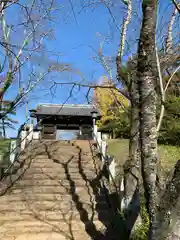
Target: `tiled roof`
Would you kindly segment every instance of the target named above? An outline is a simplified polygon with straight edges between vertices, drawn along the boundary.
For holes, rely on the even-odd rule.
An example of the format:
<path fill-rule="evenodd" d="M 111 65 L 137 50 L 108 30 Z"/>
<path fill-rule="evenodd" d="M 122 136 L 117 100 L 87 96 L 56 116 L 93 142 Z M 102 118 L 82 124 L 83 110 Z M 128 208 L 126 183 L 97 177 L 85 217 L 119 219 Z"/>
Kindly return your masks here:
<path fill-rule="evenodd" d="M 40 104 L 35 111 L 30 109 L 31 115 L 53 115 L 72 116 L 91 116 L 92 114 L 92 112 L 97 112 L 98 116 L 100 116 L 100 112 L 99 111 L 95 105 L 85 104 L 87 105 L 79 104 L 63 104 L 65 105 L 59 104 Z"/>

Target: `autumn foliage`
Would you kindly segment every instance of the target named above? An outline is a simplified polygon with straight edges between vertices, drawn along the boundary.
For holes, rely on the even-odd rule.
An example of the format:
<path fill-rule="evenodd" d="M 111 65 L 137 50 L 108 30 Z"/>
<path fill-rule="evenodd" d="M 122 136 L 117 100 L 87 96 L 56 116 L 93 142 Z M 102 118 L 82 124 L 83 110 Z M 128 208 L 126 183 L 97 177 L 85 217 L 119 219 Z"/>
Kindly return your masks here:
<path fill-rule="evenodd" d="M 114 86 L 111 80 L 104 76 L 103 78 L 102 87 L 97 87 L 94 91 L 94 101 L 98 106 L 102 115 L 102 117 L 100 121 L 98 123 L 99 126 L 101 126 L 111 121 L 117 120 L 118 117 L 119 119 L 119 114 L 122 113 L 124 113 L 125 109 L 129 106 L 129 102 L 128 99 L 123 96 L 118 90 L 119 89 L 112 86 Z"/>

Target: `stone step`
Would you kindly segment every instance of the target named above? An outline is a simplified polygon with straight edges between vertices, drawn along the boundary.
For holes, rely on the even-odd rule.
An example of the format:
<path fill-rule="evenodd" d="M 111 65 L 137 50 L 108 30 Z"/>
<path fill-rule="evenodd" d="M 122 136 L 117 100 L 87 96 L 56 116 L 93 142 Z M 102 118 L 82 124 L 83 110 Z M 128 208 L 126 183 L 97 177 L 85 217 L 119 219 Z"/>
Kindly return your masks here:
<path fill-rule="evenodd" d="M 80 151 L 75 147 L 70 145 L 62 146 L 53 146 L 39 145 L 39 146 L 32 148 L 31 147 L 24 150 L 26 151 L 23 152 L 23 156 L 26 152 L 26 154 L 32 154 L 36 153 L 37 155 L 37 153 L 52 154 L 57 152 L 58 153 L 67 153 L 65 154 L 69 153 L 69 150 L 74 153 L 78 153 Z"/>
<path fill-rule="evenodd" d="M 64 169 L 65 168 L 54 169 L 56 170 L 55 172 L 53 168 L 52 171 L 45 171 L 40 168 L 38 169 L 36 168 L 35 170 L 30 172 L 27 170 L 26 174 L 23 177 L 23 179 L 52 179 L 50 178 L 59 179 L 64 178 L 67 174 Z M 92 169 L 83 169 L 83 172 L 76 168 L 69 168 L 68 170 L 68 174 L 74 178 L 74 176 L 77 176 L 77 179 L 82 179 L 84 174 L 87 176 L 91 177 L 95 176 L 93 177 L 97 176 L 94 170 Z M 48 168 L 47 170 L 49 170 Z"/>
<path fill-rule="evenodd" d="M 3 235 L 3 240 L 67 240 L 71 239 L 76 240 L 84 240 L 84 239 L 88 240 L 92 240 L 92 239 L 88 234 L 83 231 L 83 233 L 81 232 L 75 232 L 67 234 L 63 234 L 50 231 L 51 232 L 39 233 L 40 232 L 32 233 L 22 233 L 24 234 L 17 233 L 13 233 L 16 235 L 14 236 Z M 72 237 L 73 235 L 73 239 Z"/>
<path fill-rule="evenodd" d="M 89 184 L 82 178 L 76 178 L 76 174 L 73 179 L 73 176 L 70 176 L 70 180 L 66 179 L 68 178 L 63 178 L 63 177 L 59 179 L 32 179 L 34 178 L 28 179 L 22 179 L 15 183 L 15 186 L 21 187 L 32 186 L 37 186 L 35 187 L 42 186 L 40 187 L 48 186 L 53 188 L 58 187 L 66 186 L 69 187 L 76 188 L 76 186 L 79 186 L 86 187 L 86 183 Z"/>
<path fill-rule="evenodd" d="M 96 221 L 85 224 L 85 223 L 78 221 L 72 221 L 68 223 L 57 221 L 59 222 L 53 222 L 53 224 L 49 224 L 42 221 L 37 220 L 32 222 L 28 221 L 24 221 L 18 222 L 9 221 L 9 222 L 0 227 L 0 234 L 3 240 L 5 240 L 10 237 L 14 237 L 14 239 L 27 240 L 27 239 L 36 240 L 70 240 L 70 239 L 77 240 L 88 240 L 93 239 L 98 230 L 100 230 L 105 227 L 104 226 L 100 221 Z M 89 233 L 88 235 L 86 231 L 85 232 L 85 227 Z M 52 236 L 56 236 L 58 238 L 51 238 Z M 36 238 L 37 236 L 41 236 L 41 238 Z M 31 238 L 27 238 L 27 236 L 31 236 Z M 48 239 L 47 236 L 51 236 Z M 18 238 L 21 237 L 22 235 L 22 238 Z"/>
<path fill-rule="evenodd" d="M 74 149 L 68 149 L 66 150 L 62 151 L 64 150 L 59 151 L 61 150 L 57 150 L 46 152 L 47 151 L 42 151 L 38 153 L 37 151 L 37 153 L 33 153 L 33 156 L 40 157 L 38 158 L 49 157 L 49 158 L 56 157 L 63 157 L 67 155 L 68 156 L 74 156 L 78 157 L 78 155 L 77 151 L 74 151 Z"/>
<path fill-rule="evenodd" d="M 59 163 L 63 163 L 61 164 L 65 163 L 69 164 L 73 163 L 86 164 L 90 163 L 93 164 L 97 163 L 96 164 L 100 163 L 100 162 L 96 160 L 94 161 L 93 162 L 92 157 L 88 157 L 82 158 L 80 161 L 79 158 L 75 157 L 71 158 L 72 157 L 61 157 L 57 156 L 59 157 L 46 158 L 42 157 L 44 158 L 39 158 L 37 157 L 33 158 L 33 162 L 46 162 L 50 161 L 48 162 Z"/>
<path fill-rule="evenodd" d="M 13 202 L 24 201 L 27 199 L 30 201 L 55 201 L 53 200 L 59 201 L 63 201 L 68 202 L 72 201 L 72 195 L 68 194 L 61 195 L 59 194 L 49 194 L 45 193 L 29 194 L 28 195 L 26 191 L 19 194 L 7 194 L 3 196 L 1 196 L 1 202 Z M 91 193 L 81 194 L 79 197 L 80 201 L 85 202 L 87 202 L 86 203 L 91 201 L 96 202 L 106 202 L 106 199 L 104 195 L 100 195 L 96 196 L 93 195 L 92 190 Z"/>
<path fill-rule="evenodd" d="M 15 234 L 14 236 L 10 236 L 3 234 L 3 240 L 48 240 L 46 239 L 51 240 L 65 240 L 69 239 L 67 238 L 61 234 L 49 232 L 50 233 L 37 233 L 33 234 L 35 233 L 28 234 L 27 232 L 27 234 L 13 233 Z M 81 239 L 83 240 L 83 238 Z"/>
<path fill-rule="evenodd" d="M 99 220 L 103 222 L 108 222 L 110 215 L 106 210 L 96 211 L 97 210 L 89 211 L 85 210 L 87 209 L 82 209 L 74 211 L 61 210 L 51 211 L 50 210 L 44 211 L 41 210 L 39 211 L 32 209 L 32 211 L 27 209 L 26 211 L 8 211 L 0 212 L 0 224 L 1 222 L 5 223 L 9 221 L 33 221 L 36 219 L 43 220 L 47 222 L 51 223 L 55 221 L 69 221 L 76 220 L 80 221 L 87 222 L 91 219 L 91 221 Z"/>
<path fill-rule="evenodd" d="M 78 160 L 74 159 L 70 162 L 69 161 L 69 164 L 67 160 L 55 159 L 54 160 L 50 159 L 36 159 L 36 158 L 32 160 L 27 159 L 28 161 L 21 160 L 21 162 L 16 162 L 14 165 L 15 168 L 19 168 L 20 164 L 23 162 L 27 165 L 31 162 L 30 168 L 38 168 L 52 168 L 56 170 L 57 169 L 62 169 L 65 163 L 67 163 L 69 170 L 70 168 L 77 169 L 81 168 L 84 170 L 92 170 L 96 171 L 101 168 L 102 163 L 99 161 L 93 162 L 92 159 L 81 160 L 83 161 L 79 162 Z"/>
<path fill-rule="evenodd" d="M 9 190 L 10 193 L 15 194 L 22 194 L 20 193 L 25 192 L 27 194 L 35 194 L 39 193 L 54 194 L 66 194 L 70 192 L 70 191 L 66 186 L 58 187 L 46 186 L 20 186 L 22 187 L 15 185 Z M 76 193 L 79 194 L 84 194 L 84 191 L 88 189 L 83 188 L 85 187 L 83 186 L 77 186 L 75 189 Z"/>
<path fill-rule="evenodd" d="M 61 147 L 72 146 L 73 148 L 73 144 L 69 142 L 63 141 L 42 141 L 33 145 L 32 143 L 32 146 L 39 147 L 44 147 L 48 148 L 46 147 L 50 148 L 57 147 Z"/>
<path fill-rule="evenodd" d="M 49 160 L 54 161 L 52 160 L 57 160 L 62 162 L 66 161 L 64 162 L 70 162 L 74 161 L 79 162 L 93 162 L 92 157 L 93 156 L 88 155 L 90 156 L 85 155 L 81 157 L 81 159 L 76 155 L 72 154 L 68 153 L 70 154 L 66 154 L 66 156 L 61 155 L 63 154 L 49 156 L 47 155 L 39 155 L 33 156 L 32 160 L 33 159 L 40 160 L 45 160 L 45 161 Z"/>
<path fill-rule="evenodd" d="M 37 158 L 41 159 L 56 158 L 66 158 L 66 156 L 69 157 L 69 158 L 74 156 L 74 158 L 79 159 L 79 156 L 78 152 L 73 149 L 68 149 L 63 151 L 57 150 L 49 152 L 45 152 L 44 150 L 39 151 L 35 151 L 24 154 L 20 156 L 20 159 L 24 159 L 23 160 L 29 157 Z M 92 160 L 92 154 L 88 152 L 82 152 L 81 155 L 81 159 L 87 158 L 91 158 Z"/>
<path fill-rule="evenodd" d="M 16 211 L 25 211 L 30 209 L 32 211 L 47 211 L 51 209 L 54 211 L 61 211 L 65 213 L 67 213 L 73 211 L 77 211 L 77 209 L 83 209 L 87 211 L 89 213 L 94 209 L 93 211 L 98 210 L 98 211 L 102 211 L 107 209 L 107 203 L 105 202 L 98 203 L 90 202 L 84 203 L 86 202 L 81 202 L 78 198 L 78 196 L 73 196 L 74 202 L 73 200 L 66 202 L 56 200 L 52 201 L 32 201 L 28 199 L 26 199 L 23 201 L 15 201 L 11 202 L 9 201 L 1 202 L 0 209 L 0 213 L 4 213 L 6 212 L 15 210 Z"/>
<path fill-rule="evenodd" d="M 27 169 L 23 176 L 19 178 L 11 188 L 9 188 L 5 195 L 0 198 L 0 233 L 1 239 L 6 240 L 14 239 L 19 240 L 73 240 L 81 240 L 100 239 L 92 234 L 88 235 L 87 232 L 90 230 L 95 229 L 97 235 L 97 230 L 107 224 L 111 218 L 110 214 L 111 212 L 106 201 L 104 194 L 94 182 L 92 187 L 87 179 L 91 181 L 96 178 L 101 168 L 102 163 L 97 157 L 93 159 L 91 146 L 88 141 L 81 141 L 73 142 L 80 147 L 72 146 L 72 142 L 68 142 L 52 140 L 48 140 L 35 143 L 27 148 L 24 153 L 19 159 L 19 163 L 14 164 L 18 168 L 23 161 L 25 164 L 23 169 Z M 21 168 L 18 172 L 23 173 Z"/>
<path fill-rule="evenodd" d="M 56 172 L 60 172 L 65 169 L 64 168 L 61 164 L 55 164 L 55 166 L 53 162 L 53 164 L 47 163 L 33 163 L 28 167 L 27 171 L 30 172 L 43 172 L 45 173 L 52 172 L 52 171 L 56 173 Z M 68 171 L 72 172 L 70 173 L 82 171 L 87 172 L 87 171 L 94 172 L 99 172 L 102 167 L 100 166 L 95 166 L 91 164 L 83 164 L 79 167 L 77 163 L 72 163 L 74 164 L 68 165 Z"/>
<path fill-rule="evenodd" d="M 37 174 L 42 174 L 47 175 L 45 174 L 49 175 L 48 174 L 52 175 L 50 174 L 56 175 L 62 173 L 64 173 L 65 172 L 63 167 L 53 168 L 52 169 L 48 167 L 49 168 L 44 167 L 46 168 L 34 167 L 32 164 L 31 168 L 27 169 L 26 174 L 30 175 Z M 69 169 L 71 173 L 75 173 L 79 171 L 78 170 L 77 168 L 71 168 Z M 89 170 L 92 172 L 93 172 L 93 170 Z"/>
<path fill-rule="evenodd" d="M 44 161 L 51 160 L 55 160 L 53 159 L 61 161 L 65 160 L 67 161 L 72 158 L 73 158 L 74 161 L 75 159 L 78 160 L 78 156 L 77 158 L 76 154 L 70 154 L 70 153 L 65 155 L 64 157 L 62 154 L 63 153 L 49 155 L 48 157 L 48 155 L 44 153 L 43 154 L 39 153 L 41 154 L 36 154 L 26 155 L 22 157 L 18 158 L 21 160 L 19 161 L 24 161 L 28 159 L 35 160 L 33 159 L 42 160 L 46 160 Z"/>
<path fill-rule="evenodd" d="M 56 173 L 38 174 L 29 174 L 29 173 L 24 176 L 23 177 L 22 181 L 29 181 L 34 182 L 36 179 L 37 181 L 44 180 L 52 180 L 50 179 L 57 181 L 57 182 L 67 180 L 67 175 L 63 170 L 60 172 Z M 88 181 L 91 181 L 97 177 L 98 176 L 94 173 L 88 172 L 88 171 L 85 173 L 83 173 L 83 178 L 82 176 L 79 172 L 75 172 L 71 173 L 70 171 L 69 175 L 72 181 L 77 181 L 75 180 L 85 182 L 85 179 L 88 179 Z"/>
<path fill-rule="evenodd" d="M 67 155 L 70 156 L 78 156 L 78 151 L 76 149 L 68 148 L 66 149 L 57 149 L 49 151 L 48 150 L 46 151 L 42 149 L 40 150 L 42 151 L 35 151 L 33 152 L 33 156 L 42 156 L 40 155 L 45 156 L 51 157 L 55 156 L 53 157 L 57 156 L 56 157 L 62 156 L 62 157 Z"/>
<path fill-rule="evenodd" d="M 39 168 L 37 167 L 42 168 L 62 168 L 62 167 L 61 163 L 57 163 L 53 161 L 54 162 L 48 161 L 50 162 L 44 161 L 46 162 L 40 161 L 33 161 L 35 162 L 31 163 L 31 166 L 35 168 Z M 94 169 L 94 167 L 92 163 L 90 162 L 86 163 L 85 163 L 81 165 L 83 169 L 84 165 L 85 166 L 87 170 L 88 169 Z M 76 162 L 72 162 L 68 164 L 68 168 L 79 168 L 78 163 Z"/>
<path fill-rule="evenodd" d="M 56 177 L 60 179 L 60 177 L 61 173 L 64 179 L 64 176 L 65 172 L 64 168 L 37 168 L 36 166 L 36 168 L 32 166 L 31 168 L 27 169 L 26 173 L 23 177 L 23 179 L 30 178 L 41 178 L 42 175 L 45 179 L 46 178 Z M 75 168 L 69 168 L 68 170 L 70 175 L 71 175 L 75 176 L 73 175 L 77 174 L 77 179 L 80 176 L 79 169 Z M 94 169 L 90 168 L 92 169 L 83 169 L 85 174 L 90 177 L 91 176 L 97 176 Z"/>
<path fill-rule="evenodd" d="M 61 230 L 59 229 L 66 230 L 68 233 L 69 228 L 68 223 L 67 225 L 65 221 L 55 221 L 51 224 L 45 222 L 47 221 L 40 220 L 36 219 L 38 220 L 29 221 L 31 220 L 16 221 L 12 221 L 10 220 L 3 224 L 3 226 L 0 226 L 0 233 L 6 232 L 3 230 L 8 229 L 8 230 L 9 233 L 19 229 L 21 233 L 26 232 L 43 232 L 56 231 Z M 85 230 L 84 229 L 85 222 L 73 220 L 69 223 L 71 224 L 72 231 L 78 231 L 81 229 Z M 101 227 L 105 224 L 103 224 L 97 220 L 94 223 L 98 224 L 96 225 L 100 227 L 101 225 Z M 91 223 L 92 222 L 88 223 L 91 224 Z"/>
<path fill-rule="evenodd" d="M 93 163 L 91 157 L 90 159 L 86 159 L 88 158 L 81 160 L 83 161 L 78 161 L 80 160 L 73 158 L 70 162 L 68 159 L 54 158 L 51 159 L 45 158 L 40 159 L 36 157 L 32 160 L 32 164 L 36 163 L 37 164 L 56 164 L 54 165 L 63 164 L 61 165 L 66 164 L 69 166 L 72 166 L 74 163 L 77 167 L 78 164 L 84 165 L 88 165 L 92 166 L 95 164 Z"/>

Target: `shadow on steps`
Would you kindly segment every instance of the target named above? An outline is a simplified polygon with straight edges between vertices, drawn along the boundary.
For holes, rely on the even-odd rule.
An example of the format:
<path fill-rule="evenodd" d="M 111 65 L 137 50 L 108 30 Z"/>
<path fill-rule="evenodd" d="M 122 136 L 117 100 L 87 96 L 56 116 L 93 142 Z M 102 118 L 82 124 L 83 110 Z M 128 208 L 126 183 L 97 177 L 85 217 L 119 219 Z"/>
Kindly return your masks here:
<path fill-rule="evenodd" d="M 68 240 L 85 240 L 89 239 L 100 240 L 126 240 L 125 236 L 121 237 L 121 233 L 125 227 L 124 223 L 119 214 L 119 203 L 117 194 L 110 194 L 105 179 L 105 170 L 99 162 L 97 158 L 93 156 L 93 151 L 91 147 L 83 146 L 74 146 L 70 143 L 59 143 L 54 142 L 41 143 L 36 149 L 29 151 L 29 154 L 33 159 L 29 161 L 29 156 L 26 155 L 27 159 L 22 158 L 25 169 L 25 174 L 20 171 L 20 181 L 14 186 L 10 195 L 5 197 L 9 210 L 14 212 L 10 216 L 15 217 L 21 204 L 22 208 L 21 214 L 17 215 L 18 219 L 14 221 L 11 227 L 7 227 L 8 232 L 28 231 L 27 232 L 39 231 L 45 233 L 51 231 L 62 235 Z M 16 200 L 22 197 L 21 194 L 25 196 L 26 204 L 29 208 L 24 208 L 24 202 L 19 202 L 17 209 L 13 209 L 14 204 L 12 200 L 8 206 L 10 199 L 17 198 Z M 40 221 L 43 225 L 41 230 L 37 225 Z M 34 218 L 33 223 L 31 218 L 29 221 L 30 216 Z M 25 226 L 21 225 L 21 218 Z M 28 160 L 30 165 L 26 167 Z M 17 191 L 18 194 L 12 193 Z M 34 224 L 32 228 L 30 224 Z M 83 227 L 79 228 L 80 224 Z"/>
<path fill-rule="evenodd" d="M 76 146 L 78 150 L 78 157 L 77 164 L 79 173 L 89 196 L 91 208 L 92 210 L 90 215 L 88 211 L 84 206 L 80 196 L 76 191 L 77 187 L 76 183 L 71 175 L 69 166 L 72 161 L 76 161 L 77 156 L 72 156 L 69 160 L 64 163 L 55 158 L 48 152 L 48 148 L 46 148 L 47 153 L 50 159 L 57 163 L 61 164 L 65 172 L 66 178 L 69 183 L 69 192 L 76 207 L 76 209 L 79 213 L 80 220 L 84 225 L 85 230 L 90 237 L 95 240 L 126 240 L 125 235 L 120 236 L 125 230 L 125 224 L 119 213 L 119 198 L 116 193 L 110 195 L 108 190 L 105 185 L 103 179 L 106 172 L 105 168 L 100 169 L 96 161 L 98 160 L 91 155 L 93 168 L 95 175 L 96 176 L 90 179 L 85 172 L 85 166 L 83 166 L 83 161 L 85 157 L 84 153 L 80 147 Z M 97 216 L 99 221 L 102 223 L 103 229 L 97 228 L 95 221 L 95 216 Z M 93 153 L 92 149 L 90 146 L 91 154 Z M 71 236 L 73 240 L 73 236 Z"/>

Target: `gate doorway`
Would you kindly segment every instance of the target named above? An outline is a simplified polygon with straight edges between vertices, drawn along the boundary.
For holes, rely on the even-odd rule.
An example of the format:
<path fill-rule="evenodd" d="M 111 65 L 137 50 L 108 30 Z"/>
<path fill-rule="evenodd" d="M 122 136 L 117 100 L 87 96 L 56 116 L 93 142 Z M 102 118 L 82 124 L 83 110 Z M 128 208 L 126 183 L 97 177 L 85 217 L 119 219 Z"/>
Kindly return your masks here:
<path fill-rule="evenodd" d="M 65 130 L 57 129 L 56 134 L 56 140 L 76 140 L 78 136 L 79 132 L 78 130 Z"/>
<path fill-rule="evenodd" d="M 65 139 L 69 140 L 74 139 L 89 140 L 93 139 L 93 131 L 97 128 L 96 124 L 96 120 L 98 120 L 102 117 L 99 111 L 94 105 L 86 105 L 78 104 L 80 105 L 68 104 L 61 105 L 57 104 L 41 104 L 35 109 L 30 110 L 30 116 L 37 119 L 37 123 L 41 121 L 42 130 L 41 133 L 42 139 L 61 139 L 65 140 Z"/>

